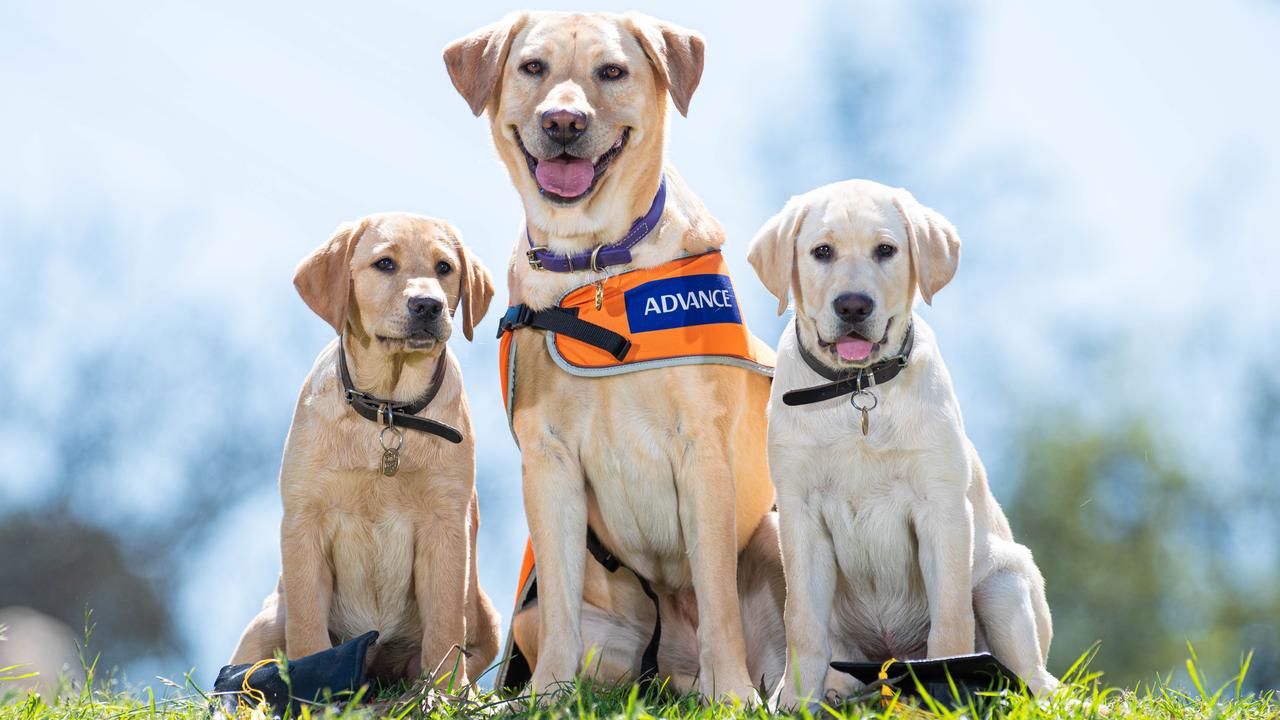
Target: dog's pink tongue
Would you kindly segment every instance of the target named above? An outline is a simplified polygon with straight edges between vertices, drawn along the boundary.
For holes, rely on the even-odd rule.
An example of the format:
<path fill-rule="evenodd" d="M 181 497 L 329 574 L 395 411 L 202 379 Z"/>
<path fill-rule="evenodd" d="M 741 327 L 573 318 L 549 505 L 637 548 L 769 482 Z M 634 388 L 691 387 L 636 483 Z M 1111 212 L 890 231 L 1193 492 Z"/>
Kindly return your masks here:
<path fill-rule="evenodd" d="M 538 161 L 535 172 L 538 183 L 542 189 L 563 197 L 571 198 L 583 194 L 590 186 L 594 176 L 594 166 L 590 160 L 578 158 L 563 159 L 557 158 Z"/>
<path fill-rule="evenodd" d="M 839 339 L 836 344 L 836 349 L 841 359 L 848 361 L 864 360 L 870 353 L 873 346 L 872 342 L 862 339 L 845 336 Z"/>

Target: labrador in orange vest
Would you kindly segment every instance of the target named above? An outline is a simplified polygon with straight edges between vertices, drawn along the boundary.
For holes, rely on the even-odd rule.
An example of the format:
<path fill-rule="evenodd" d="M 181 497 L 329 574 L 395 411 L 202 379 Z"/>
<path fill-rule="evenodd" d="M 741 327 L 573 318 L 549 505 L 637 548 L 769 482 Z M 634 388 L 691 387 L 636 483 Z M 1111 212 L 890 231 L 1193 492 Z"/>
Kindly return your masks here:
<path fill-rule="evenodd" d="M 634 679 L 651 670 L 677 690 L 695 689 L 708 697 L 757 702 L 777 684 L 784 666 L 783 583 L 773 492 L 766 454 L 766 407 L 770 386 L 769 369 L 745 331 L 731 283 L 718 269 L 723 229 L 663 157 L 668 94 L 683 115 L 702 74 L 704 42 L 697 33 L 641 15 L 535 13 L 517 12 L 449 45 L 443 53 L 451 78 L 476 115 L 487 112 L 493 141 L 523 201 L 528 229 L 517 240 L 508 275 L 511 308 L 502 324 L 512 427 L 521 449 L 524 497 L 537 580 L 536 598 L 524 597 L 511 626 L 516 651 L 531 667 L 533 689 L 542 693 L 581 674 L 607 681 Z M 626 273 L 675 270 L 670 264 L 711 254 L 718 268 L 627 283 Z M 649 649 L 658 619 L 661 631 L 655 659 Z"/>

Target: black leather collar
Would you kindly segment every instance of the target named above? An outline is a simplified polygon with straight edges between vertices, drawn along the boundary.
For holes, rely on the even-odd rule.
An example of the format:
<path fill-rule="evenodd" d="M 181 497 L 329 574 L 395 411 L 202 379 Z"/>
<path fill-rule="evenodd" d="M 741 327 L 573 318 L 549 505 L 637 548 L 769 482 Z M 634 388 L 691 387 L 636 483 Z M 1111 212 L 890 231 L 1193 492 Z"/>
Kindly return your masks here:
<path fill-rule="evenodd" d="M 888 382 L 897 376 L 906 366 L 914 344 L 914 323 L 909 324 L 900 349 L 896 355 L 863 368 L 838 370 L 827 365 L 807 351 L 799 335 L 799 324 L 798 319 L 796 323 L 797 347 L 801 357 L 810 368 L 832 383 L 789 391 L 783 395 L 783 402 L 789 406 L 806 405 L 869 389 Z"/>
<path fill-rule="evenodd" d="M 345 398 L 354 411 L 363 417 L 380 425 L 414 430 L 435 435 L 455 444 L 461 443 L 463 436 L 458 430 L 444 423 L 416 416 L 434 400 L 442 384 L 446 366 L 446 352 L 443 347 L 429 387 L 421 397 L 410 403 L 399 403 L 377 398 L 354 388 L 345 357 L 344 338 L 339 337 L 338 366 Z"/>

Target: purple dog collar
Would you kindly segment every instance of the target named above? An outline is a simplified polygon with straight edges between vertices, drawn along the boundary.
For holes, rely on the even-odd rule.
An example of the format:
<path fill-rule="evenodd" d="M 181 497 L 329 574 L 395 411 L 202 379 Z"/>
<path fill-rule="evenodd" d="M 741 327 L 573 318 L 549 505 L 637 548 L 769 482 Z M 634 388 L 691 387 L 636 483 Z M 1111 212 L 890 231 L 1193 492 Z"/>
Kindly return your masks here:
<path fill-rule="evenodd" d="M 530 248 L 525 254 L 533 269 L 555 272 L 567 272 L 587 270 L 599 271 L 607 267 L 629 263 L 632 259 L 631 249 L 656 227 L 665 207 L 665 176 L 663 176 L 650 208 L 644 216 L 636 220 L 622 240 L 613 245 L 599 245 L 592 249 L 568 255 L 554 253 L 544 246 L 535 246 L 527 227 L 526 232 Z"/>

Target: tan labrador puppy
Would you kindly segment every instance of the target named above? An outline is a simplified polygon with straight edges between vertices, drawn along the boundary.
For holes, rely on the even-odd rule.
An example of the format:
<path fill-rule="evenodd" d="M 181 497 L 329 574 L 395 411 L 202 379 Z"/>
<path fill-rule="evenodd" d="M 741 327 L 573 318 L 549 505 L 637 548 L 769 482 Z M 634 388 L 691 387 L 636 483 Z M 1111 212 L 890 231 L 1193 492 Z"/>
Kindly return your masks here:
<path fill-rule="evenodd" d="M 765 446 L 768 378 L 738 367 L 690 364 L 598 378 L 577 377 L 558 368 L 549 353 L 544 330 L 515 329 L 516 363 L 513 428 L 522 449 L 524 499 L 538 570 L 538 605 L 515 618 L 514 634 L 521 651 L 534 661 L 532 684 L 538 691 L 574 678 L 590 650 L 593 676 L 608 680 L 635 677 L 653 625 L 653 609 L 628 573 L 610 575 L 588 556 L 584 541 L 589 525 L 617 558 L 654 583 L 661 598 L 662 636 L 658 667 L 679 689 L 695 687 L 707 697 L 757 698 L 757 684 L 774 682 L 782 670 L 781 604 L 783 589 Z M 554 306 L 565 292 L 622 270 L 655 267 L 681 256 L 717 249 L 724 241 L 722 228 L 664 158 L 668 93 L 683 114 L 699 81 L 703 64 L 703 39 L 694 32 L 643 15 L 514 13 L 448 46 L 444 57 L 454 84 L 477 115 L 487 111 L 494 143 L 523 201 L 530 240 L 557 253 L 575 253 L 615 244 L 650 206 L 665 172 L 667 200 L 657 227 L 632 249 L 632 262 L 597 273 L 588 269 L 555 273 L 530 267 L 523 231 L 516 242 L 508 274 L 511 300 L 538 309 Z"/>
<path fill-rule="evenodd" d="M 307 655 L 373 629 L 381 633 L 369 662 L 371 676 L 391 680 L 459 669 L 455 682 L 475 678 L 495 658 L 498 642 L 498 617 L 477 579 L 476 540 L 479 516 L 475 490 L 474 439 L 458 361 L 445 345 L 452 332 L 454 312 L 461 308 L 462 330 L 467 339 L 488 308 L 494 289 L 488 272 L 461 243 L 454 228 L 443 221 L 404 213 L 383 213 L 346 224 L 299 265 L 294 282 L 305 303 L 340 333 L 320 354 L 302 389 L 285 447 L 280 480 L 284 514 L 281 526 L 282 571 L 281 583 L 243 634 L 231 663 L 253 662 L 283 648 L 290 659 Z M 354 389 L 393 403 L 412 403 L 435 394 L 417 415 L 456 428 L 463 437 L 458 445 L 436 435 L 404 428 L 397 473 L 385 476 L 379 424 L 359 414 L 347 403 L 338 367 L 341 342 Z M 466 663 L 458 663 L 457 647 L 467 650 Z M 383 437 L 394 447 L 394 430 Z"/>
<path fill-rule="evenodd" d="M 749 251 L 751 264 L 785 311 L 789 292 L 797 309 L 780 340 L 778 365 L 769 408 L 769 463 L 776 486 L 787 580 L 786 625 L 789 665 L 779 700 L 783 708 L 822 699 L 828 690 L 847 695 L 853 680 L 827 667 L 832 660 L 883 660 L 949 656 L 987 649 L 1040 692 L 1058 684 L 1045 668 L 1053 628 L 1040 574 L 1028 549 L 1014 541 L 1006 518 L 989 489 L 983 467 L 964 430 L 960 409 L 932 330 L 912 309 L 918 293 L 927 303 L 955 275 L 961 243 L 952 224 L 905 192 L 865 180 L 831 184 L 795 198 L 761 229 Z M 809 363 L 847 377 L 867 368 L 879 379 L 859 397 L 848 393 L 806 404 L 788 405 L 782 398 L 789 392 L 832 382 Z M 906 356 L 896 375 L 887 374 L 898 356 Z"/>

